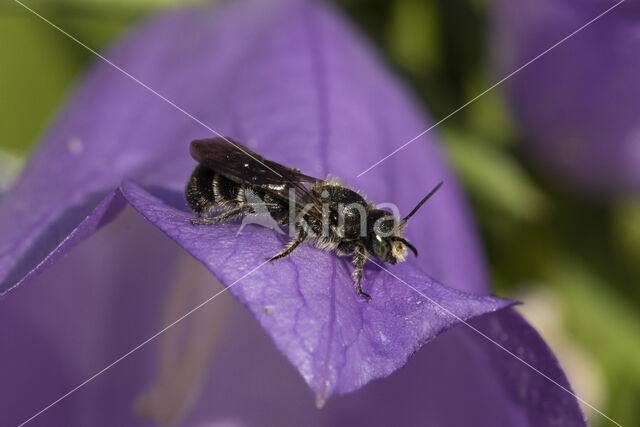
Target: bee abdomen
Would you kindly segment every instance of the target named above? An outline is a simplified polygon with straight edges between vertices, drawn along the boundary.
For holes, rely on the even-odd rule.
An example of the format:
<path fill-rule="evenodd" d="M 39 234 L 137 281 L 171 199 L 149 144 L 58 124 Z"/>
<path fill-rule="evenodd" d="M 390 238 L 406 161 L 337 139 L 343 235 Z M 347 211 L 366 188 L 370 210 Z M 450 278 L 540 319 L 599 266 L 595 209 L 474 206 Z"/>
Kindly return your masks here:
<path fill-rule="evenodd" d="M 225 205 L 242 203 L 246 202 L 242 193 L 243 185 L 236 183 L 222 175 L 216 173 L 213 183 L 213 190 L 215 197 L 216 204 L 221 205 Z"/>
<path fill-rule="evenodd" d="M 213 210 L 217 207 L 235 205 L 239 203 L 238 196 L 241 189 L 240 185 L 219 174 L 212 170 L 199 164 L 194 170 L 185 188 L 185 196 L 189 206 L 197 214 L 201 216 Z"/>
<path fill-rule="evenodd" d="M 214 208 L 215 201 L 215 197 L 213 189 L 213 182 L 216 174 L 211 170 L 202 166 L 198 165 L 192 173 L 190 178 L 187 183 L 185 190 L 185 196 L 189 206 L 196 214 L 200 215 Z"/>

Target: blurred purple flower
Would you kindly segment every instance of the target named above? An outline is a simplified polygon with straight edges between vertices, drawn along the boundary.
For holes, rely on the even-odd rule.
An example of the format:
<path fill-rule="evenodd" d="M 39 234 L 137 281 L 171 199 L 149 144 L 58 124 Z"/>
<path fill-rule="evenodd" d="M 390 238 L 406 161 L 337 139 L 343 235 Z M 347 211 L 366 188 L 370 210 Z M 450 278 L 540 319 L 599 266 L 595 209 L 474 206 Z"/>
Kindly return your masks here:
<path fill-rule="evenodd" d="M 554 174 L 584 192 L 594 194 L 621 194 L 640 191 L 640 54 L 640 2 L 628 0 L 523 70 L 506 82 L 507 93 L 521 126 L 530 151 Z M 494 27 L 493 49 L 499 76 L 508 74 L 582 26 L 615 4 L 616 0 L 526 0 L 520 1 L 500 0 L 494 3 L 493 19 Z"/>
<path fill-rule="evenodd" d="M 303 425 L 315 420 L 320 424 L 585 425 L 576 399 L 469 329 L 459 325 L 418 353 L 403 370 L 389 377 L 423 344 L 460 322 L 452 315 L 378 268 L 367 268 L 365 289 L 374 297 L 369 304 L 359 298 L 351 285 L 348 261 L 304 245 L 290 259 L 258 269 L 229 290 L 249 311 L 224 295 L 35 419 L 47 425 L 146 425 L 149 419 L 133 418 L 134 410 L 167 422 L 184 418 L 184 425 Z M 228 286 L 256 267 L 284 243 L 274 231 L 252 226 L 236 237 L 236 226 L 192 227 L 181 191 L 193 165 L 187 154 L 188 141 L 203 136 L 203 127 L 104 63 L 99 63 L 0 206 L 0 279 L 2 292 L 25 280 L 0 302 L 0 377 L 0 413 L 11 425 L 22 421 L 215 293 L 215 280 L 173 244 L 172 239 Z M 555 358 L 535 331 L 507 306 L 512 303 L 489 296 L 485 268 L 465 203 L 433 139 L 398 154 L 357 182 L 354 174 L 426 127 L 427 122 L 365 44 L 331 9 L 311 1 L 260 2 L 238 2 L 216 9 L 205 7 L 177 10 L 147 23 L 109 55 L 111 60 L 215 129 L 236 138 L 267 157 L 320 177 L 330 172 L 358 185 L 376 202 L 393 201 L 406 212 L 432 184 L 443 178 L 448 185 L 406 230 L 422 257 L 394 267 L 392 272 L 459 317 L 468 320 L 476 328 L 568 389 L 569 385 Z M 373 379 L 390 376 L 354 393 L 331 400 L 318 412 L 304 382 L 319 401 L 359 389 Z M 272 344 L 256 324 L 254 317 L 273 340 Z M 445 287 L 424 274 L 423 270 L 449 286 Z M 129 206 L 150 221 L 143 221 Z"/>

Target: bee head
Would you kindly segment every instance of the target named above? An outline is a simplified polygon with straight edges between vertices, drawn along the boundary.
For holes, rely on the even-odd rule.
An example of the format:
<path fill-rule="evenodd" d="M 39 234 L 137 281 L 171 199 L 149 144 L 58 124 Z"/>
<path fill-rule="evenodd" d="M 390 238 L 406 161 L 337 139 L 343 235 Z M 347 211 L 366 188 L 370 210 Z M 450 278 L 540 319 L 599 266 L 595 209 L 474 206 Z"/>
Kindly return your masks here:
<path fill-rule="evenodd" d="M 440 182 L 424 197 L 408 215 L 400 220 L 388 212 L 380 209 L 375 209 L 370 212 L 367 219 L 370 228 L 369 228 L 365 245 L 368 251 L 381 261 L 392 264 L 404 261 L 409 248 L 417 257 L 417 249 L 401 235 L 406 226 L 408 219 L 415 214 L 426 201 L 444 184 Z"/>
<path fill-rule="evenodd" d="M 417 249 L 402 237 L 402 232 L 399 219 L 395 217 L 388 212 L 380 209 L 374 209 L 368 216 L 368 223 L 371 224 L 366 240 L 365 245 L 368 251 L 374 255 L 377 259 L 386 263 L 393 264 L 404 261 L 406 257 L 408 247 L 417 257 Z"/>

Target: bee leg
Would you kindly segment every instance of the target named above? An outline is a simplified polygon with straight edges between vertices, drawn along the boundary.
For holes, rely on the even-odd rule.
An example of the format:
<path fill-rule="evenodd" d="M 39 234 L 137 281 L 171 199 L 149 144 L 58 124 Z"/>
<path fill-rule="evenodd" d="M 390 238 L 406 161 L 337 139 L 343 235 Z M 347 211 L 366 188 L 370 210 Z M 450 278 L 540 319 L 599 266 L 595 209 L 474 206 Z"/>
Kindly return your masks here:
<path fill-rule="evenodd" d="M 232 209 L 217 216 L 211 218 L 191 219 L 190 222 L 192 224 L 202 224 L 209 225 L 218 223 L 226 221 L 232 219 L 232 218 L 246 213 L 250 211 L 250 206 L 244 206 Z"/>
<path fill-rule="evenodd" d="M 359 295 L 366 298 L 367 302 L 372 299 L 370 295 L 364 292 L 362 289 L 363 268 L 366 261 L 366 256 L 363 248 L 357 247 L 354 252 L 353 263 L 355 265 L 355 269 L 353 273 L 353 278 Z"/>
<path fill-rule="evenodd" d="M 296 239 L 291 241 L 282 251 L 268 259 L 269 262 L 272 262 L 276 260 L 284 258 L 291 254 L 296 247 L 306 239 L 307 235 L 302 229 L 297 234 Z"/>
<path fill-rule="evenodd" d="M 240 207 L 232 209 L 217 216 L 211 218 L 207 218 L 191 219 L 190 222 L 192 224 L 202 224 L 209 225 L 218 223 L 226 221 L 238 216 L 250 213 L 253 211 L 257 213 L 257 209 L 262 209 L 266 210 L 270 207 L 280 207 L 276 204 L 264 203 L 260 203 L 258 204 L 254 203 L 252 204 L 246 204 Z"/>

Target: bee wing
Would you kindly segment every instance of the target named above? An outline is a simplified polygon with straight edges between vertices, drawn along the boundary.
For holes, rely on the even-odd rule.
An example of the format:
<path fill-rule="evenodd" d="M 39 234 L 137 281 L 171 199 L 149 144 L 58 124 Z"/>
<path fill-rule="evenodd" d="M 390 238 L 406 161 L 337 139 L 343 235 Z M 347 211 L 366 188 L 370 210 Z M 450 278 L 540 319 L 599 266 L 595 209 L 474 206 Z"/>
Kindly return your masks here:
<path fill-rule="evenodd" d="M 285 185 L 284 190 L 271 190 L 272 194 L 289 204 L 289 188 L 294 188 L 296 193 L 296 203 L 300 209 L 304 204 L 303 200 L 312 202 L 315 206 L 307 212 L 321 221 L 322 217 L 319 201 L 302 183 L 320 183 L 320 179 L 303 174 L 297 169 L 289 168 L 271 160 L 266 159 L 238 142 L 230 138 L 217 137 L 192 141 L 190 145 L 190 155 L 202 165 L 233 180 L 239 180 L 245 183 L 256 186 L 277 185 Z"/>
<path fill-rule="evenodd" d="M 279 184 L 294 185 L 305 182 L 312 183 L 319 181 L 319 179 L 306 175 L 295 169 L 289 168 L 263 157 L 230 138 L 215 137 L 209 139 L 195 140 L 191 142 L 190 147 L 191 156 L 202 165 L 232 179 L 240 180 L 251 185 Z"/>

